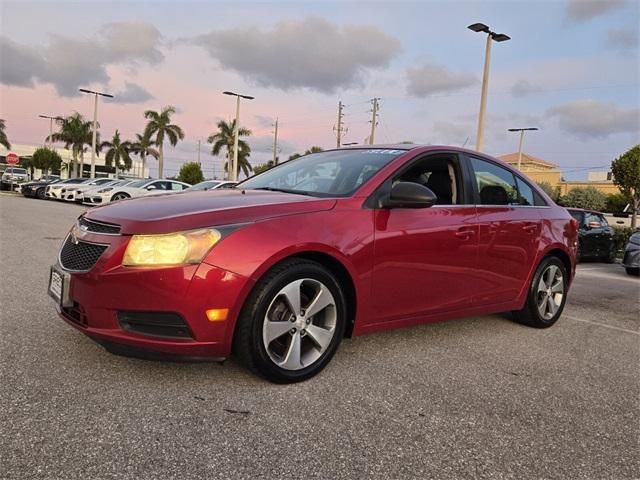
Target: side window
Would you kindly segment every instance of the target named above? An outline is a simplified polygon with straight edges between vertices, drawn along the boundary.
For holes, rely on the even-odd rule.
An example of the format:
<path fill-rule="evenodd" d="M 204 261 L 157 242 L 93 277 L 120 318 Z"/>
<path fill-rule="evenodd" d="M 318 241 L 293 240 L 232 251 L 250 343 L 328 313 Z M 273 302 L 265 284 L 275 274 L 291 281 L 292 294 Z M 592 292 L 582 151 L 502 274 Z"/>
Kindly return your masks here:
<path fill-rule="evenodd" d="M 235 184 L 233 183 L 226 183 L 228 184 L 224 184 L 217 188 L 222 189 L 230 189 L 235 188 Z"/>
<path fill-rule="evenodd" d="M 428 188 L 433 191 L 437 198 L 436 205 L 453 205 L 463 203 L 461 190 L 458 188 L 460 177 L 452 155 L 442 155 L 435 154 L 426 157 L 417 161 L 406 170 L 393 180 L 397 181 L 418 183 Z"/>
<path fill-rule="evenodd" d="M 598 216 L 602 226 L 604 227 L 608 227 L 609 225 L 606 219 L 603 215 L 600 215 Z"/>
<path fill-rule="evenodd" d="M 170 184 L 172 192 L 173 191 L 181 191 L 186 187 L 183 185 L 175 182 L 171 182 Z"/>
<path fill-rule="evenodd" d="M 475 177 L 481 205 L 519 205 L 518 192 L 515 177 L 511 172 L 495 164 L 474 157 L 470 157 L 471 162 Z"/>
<path fill-rule="evenodd" d="M 519 195 L 519 204 L 525 206 L 535 206 L 534 194 L 532 188 L 525 182 L 520 179 L 521 178 L 516 177 L 516 179 Z"/>

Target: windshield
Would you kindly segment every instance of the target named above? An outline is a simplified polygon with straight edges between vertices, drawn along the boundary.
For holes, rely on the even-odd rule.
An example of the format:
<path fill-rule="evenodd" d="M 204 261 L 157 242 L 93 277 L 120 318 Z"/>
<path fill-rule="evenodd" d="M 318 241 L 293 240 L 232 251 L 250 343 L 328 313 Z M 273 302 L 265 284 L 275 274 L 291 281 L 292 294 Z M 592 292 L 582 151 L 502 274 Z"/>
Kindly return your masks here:
<path fill-rule="evenodd" d="M 6 169 L 5 173 L 16 174 L 26 174 L 26 170 L 22 168 L 21 168 L 10 167 Z"/>
<path fill-rule="evenodd" d="M 403 154 L 406 150 L 378 149 L 351 149 L 322 152 L 308 155 L 281 164 L 263 173 L 253 177 L 239 184 L 236 188 L 275 190 L 321 197 L 332 196 L 349 196 L 379 170 L 394 159 Z"/>
<path fill-rule="evenodd" d="M 221 183 L 218 181 L 206 181 L 193 185 L 185 190 L 192 191 L 208 190 L 216 186 Z"/>

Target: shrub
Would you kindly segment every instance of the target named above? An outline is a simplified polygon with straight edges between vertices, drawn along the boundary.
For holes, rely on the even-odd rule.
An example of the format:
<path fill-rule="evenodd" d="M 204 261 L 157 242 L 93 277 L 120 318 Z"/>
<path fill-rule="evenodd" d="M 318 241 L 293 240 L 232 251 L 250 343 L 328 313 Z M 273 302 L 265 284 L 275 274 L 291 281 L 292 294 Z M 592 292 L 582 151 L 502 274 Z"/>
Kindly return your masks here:
<path fill-rule="evenodd" d="M 606 200 L 606 195 L 600 191 L 593 187 L 588 187 L 584 188 L 576 188 L 568 192 L 565 196 L 561 197 L 560 202 L 563 206 L 567 207 L 580 208 L 592 210 L 601 211 L 605 208 Z"/>
<path fill-rule="evenodd" d="M 560 198 L 560 189 L 557 185 L 555 187 L 548 182 L 542 182 L 538 183 L 538 185 L 554 202 L 558 202 Z"/>
<path fill-rule="evenodd" d="M 182 165 L 177 180 L 193 185 L 200 182 L 204 181 L 204 177 L 202 172 L 201 165 L 197 162 L 189 162 Z"/>
<path fill-rule="evenodd" d="M 617 256 L 622 256 L 622 252 L 628 242 L 630 236 L 634 233 L 635 229 L 625 226 L 611 225 L 612 230 L 613 229 L 614 233 L 615 249 L 616 247 Z"/>
<path fill-rule="evenodd" d="M 626 206 L 631 202 L 624 194 L 618 193 L 607 195 L 605 207 L 604 211 L 610 213 L 619 213 L 623 211 Z"/>

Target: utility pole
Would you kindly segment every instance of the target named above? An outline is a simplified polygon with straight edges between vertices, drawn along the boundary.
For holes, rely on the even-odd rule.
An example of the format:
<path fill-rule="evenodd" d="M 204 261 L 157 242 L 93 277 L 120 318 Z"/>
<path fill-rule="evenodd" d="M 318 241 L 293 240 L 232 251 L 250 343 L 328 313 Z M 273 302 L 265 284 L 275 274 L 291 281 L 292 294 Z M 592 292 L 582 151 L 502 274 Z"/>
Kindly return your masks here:
<path fill-rule="evenodd" d="M 337 148 L 341 148 L 342 135 L 346 133 L 347 131 L 343 124 L 343 119 L 344 115 L 343 111 L 344 105 L 340 100 L 339 102 L 338 107 L 338 111 L 337 126 L 333 128 L 336 133 L 336 137 L 337 143 L 336 141 Z"/>
<path fill-rule="evenodd" d="M 273 165 L 277 165 L 277 150 L 278 130 L 278 118 L 276 118 L 275 125 L 274 135 L 273 154 Z"/>
<path fill-rule="evenodd" d="M 201 165 L 200 151 L 201 149 L 201 140 L 198 140 L 197 160 L 199 165 Z"/>
<path fill-rule="evenodd" d="M 369 145 L 373 145 L 375 136 L 375 128 L 377 125 L 378 110 L 379 108 L 378 102 L 380 99 L 375 96 L 372 100 L 372 113 L 371 128 L 371 132 L 369 138 Z"/>

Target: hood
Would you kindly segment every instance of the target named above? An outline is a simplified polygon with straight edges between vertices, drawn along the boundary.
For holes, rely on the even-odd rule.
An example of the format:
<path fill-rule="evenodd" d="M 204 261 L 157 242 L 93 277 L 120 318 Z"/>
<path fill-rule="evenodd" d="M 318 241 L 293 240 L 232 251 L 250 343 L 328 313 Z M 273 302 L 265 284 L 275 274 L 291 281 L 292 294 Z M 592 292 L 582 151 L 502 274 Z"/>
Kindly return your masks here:
<path fill-rule="evenodd" d="M 314 212 L 331 209 L 336 204 L 336 199 L 325 199 L 279 192 L 252 190 L 210 190 L 202 191 L 157 195 L 124 200 L 91 210 L 85 215 L 88 219 L 121 225 L 121 234 L 168 233 L 178 231 L 256 221 L 280 216 Z"/>

